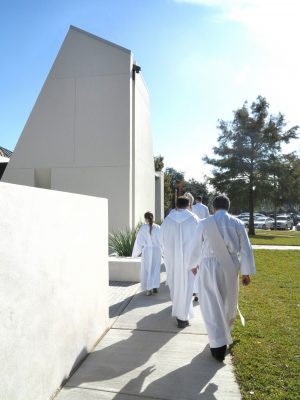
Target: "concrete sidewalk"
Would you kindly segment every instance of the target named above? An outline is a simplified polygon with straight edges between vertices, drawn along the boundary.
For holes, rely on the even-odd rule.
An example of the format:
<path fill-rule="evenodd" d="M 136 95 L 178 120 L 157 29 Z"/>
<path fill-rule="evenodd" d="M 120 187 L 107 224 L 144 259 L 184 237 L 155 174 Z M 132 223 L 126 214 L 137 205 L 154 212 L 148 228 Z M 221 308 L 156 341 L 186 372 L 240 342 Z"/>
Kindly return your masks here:
<path fill-rule="evenodd" d="M 118 291 L 118 296 L 124 297 L 122 301 L 116 301 L 120 316 L 113 314 L 111 320 L 111 328 L 93 351 L 69 380 L 55 399 L 60 400 L 148 400 L 152 399 L 169 400 L 182 400 L 207 399 L 232 400 L 241 399 L 240 392 L 234 376 L 230 355 L 227 355 L 224 363 L 219 363 L 211 357 L 206 333 L 200 313 L 199 305 L 195 303 L 195 317 L 191 322 L 191 326 L 182 330 L 178 330 L 175 318 L 171 318 L 171 306 L 168 289 L 163 283 L 157 295 L 147 296 L 138 292 L 138 286 L 124 287 Z M 127 306 L 122 308 L 121 302 Z"/>
<path fill-rule="evenodd" d="M 300 250 L 300 246 L 294 246 L 276 245 L 252 245 L 252 249 L 272 250 Z"/>

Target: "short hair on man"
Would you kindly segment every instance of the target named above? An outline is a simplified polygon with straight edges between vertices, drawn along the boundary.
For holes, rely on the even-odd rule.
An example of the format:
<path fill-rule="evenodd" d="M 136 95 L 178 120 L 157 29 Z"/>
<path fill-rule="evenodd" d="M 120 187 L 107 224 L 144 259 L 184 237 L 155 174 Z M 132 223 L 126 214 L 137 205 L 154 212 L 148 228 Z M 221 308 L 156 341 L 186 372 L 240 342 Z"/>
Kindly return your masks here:
<path fill-rule="evenodd" d="M 179 198 L 178 196 L 176 203 L 176 207 L 180 209 L 187 208 L 189 205 L 189 200 L 188 198 L 184 196 L 180 196 Z"/>
<path fill-rule="evenodd" d="M 220 195 L 215 197 L 212 203 L 213 207 L 217 210 L 219 209 L 223 209 L 228 211 L 230 207 L 230 201 L 228 197 L 224 195 Z"/>
<path fill-rule="evenodd" d="M 202 196 L 198 195 L 200 196 L 196 196 L 196 200 L 200 202 L 202 202 Z"/>

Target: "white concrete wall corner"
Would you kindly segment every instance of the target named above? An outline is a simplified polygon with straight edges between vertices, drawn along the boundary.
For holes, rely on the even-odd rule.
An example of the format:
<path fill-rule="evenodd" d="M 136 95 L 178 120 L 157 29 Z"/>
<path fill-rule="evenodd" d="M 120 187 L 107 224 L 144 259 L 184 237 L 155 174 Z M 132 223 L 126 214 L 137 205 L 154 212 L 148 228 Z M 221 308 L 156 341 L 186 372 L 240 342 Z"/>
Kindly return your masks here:
<path fill-rule="evenodd" d="M 156 171 L 155 174 L 155 217 L 156 221 L 162 221 L 164 218 L 164 173 L 160 171 Z"/>
<path fill-rule="evenodd" d="M 47 400 L 52 396 L 80 359 L 91 349 L 108 327 L 108 272 L 107 241 L 108 233 L 107 210 L 107 200 L 99 198 L 34 188 L 0 182 L 0 205 L 1 209 L 0 232 L 0 358 L 1 369 L 0 374 L 0 399 L 13 400 Z"/>
<path fill-rule="evenodd" d="M 135 87 L 135 119 L 134 142 L 135 186 L 135 200 L 134 204 L 135 212 L 135 224 L 143 220 L 144 213 L 147 211 L 151 211 L 155 214 L 155 177 L 153 151 L 150 110 L 149 98 L 146 86 L 140 74 L 136 74 Z"/>

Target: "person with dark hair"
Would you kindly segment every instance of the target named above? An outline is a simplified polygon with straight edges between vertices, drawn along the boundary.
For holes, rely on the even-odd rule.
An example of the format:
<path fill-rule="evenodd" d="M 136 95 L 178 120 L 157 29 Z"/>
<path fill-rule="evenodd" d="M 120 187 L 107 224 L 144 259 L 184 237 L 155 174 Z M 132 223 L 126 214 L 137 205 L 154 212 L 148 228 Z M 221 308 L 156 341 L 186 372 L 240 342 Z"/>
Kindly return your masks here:
<path fill-rule="evenodd" d="M 169 287 L 172 304 L 172 316 L 176 317 L 178 327 L 183 328 L 189 325 L 189 319 L 193 317 L 192 297 L 195 278 L 197 272 L 197 268 L 189 268 L 188 263 L 191 256 L 191 247 L 192 239 L 195 234 L 199 220 L 195 215 L 188 210 L 189 206 L 189 200 L 186 196 L 178 197 L 176 205 L 177 209 L 167 216 L 161 226 L 160 237 L 161 246 L 165 264 L 167 276 L 167 283 Z"/>
<path fill-rule="evenodd" d="M 209 212 L 208 207 L 203 204 L 202 203 L 202 197 L 200 196 L 196 196 L 196 204 L 192 206 L 192 212 L 197 215 L 199 219 L 203 219 L 208 217 L 209 216 Z"/>
<path fill-rule="evenodd" d="M 217 196 L 213 201 L 214 214 L 199 223 L 192 247 L 192 253 L 189 267 L 199 266 L 199 303 L 207 331 L 212 356 L 219 361 L 223 361 L 225 357 L 227 346 L 232 343 L 231 330 L 238 311 L 243 325 L 244 319 L 238 309 L 238 275 L 241 274 L 242 285 L 249 285 L 251 275 L 255 274 L 255 267 L 253 253 L 250 242 L 243 223 L 236 218 L 228 214 L 230 202 L 227 196 Z"/>
<path fill-rule="evenodd" d="M 219 195 L 214 198 L 212 203 L 214 210 L 217 210 L 222 209 L 228 211 L 230 207 L 230 201 L 228 197 L 224 195 Z"/>
<path fill-rule="evenodd" d="M 132 254 L 132 257 L 137 257 L 142 255 L 141 264 L 141 289 L 146 291 L 146 295 L 150 295 L 153 293 L 157 293 L 160 285 L 161 254 L 159 236 L 160 226 L 154 223 L 153 218 L 154 218 L 153 214 L 149 211 L 144 214 L 145 222 L 140 228 L 137 234 Z"/>

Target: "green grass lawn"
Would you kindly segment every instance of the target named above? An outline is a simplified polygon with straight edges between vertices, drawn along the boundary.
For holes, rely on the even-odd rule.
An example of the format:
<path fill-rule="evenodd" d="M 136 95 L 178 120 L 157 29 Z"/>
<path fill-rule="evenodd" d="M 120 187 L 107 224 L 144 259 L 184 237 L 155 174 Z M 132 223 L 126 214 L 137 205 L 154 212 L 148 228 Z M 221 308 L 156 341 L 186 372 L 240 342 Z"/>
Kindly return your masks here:
<path fill-rule="evenodd" d="M 273 245 L 285 245 L 296 246 L 296 245 L 300 246 L 300 231 L 278 231 L 256 230 L 256 236 L 250 236 L 250 240 L 252 244 Z"/>
<path fill-rule="evenodd" d="M 283 399 L 287 400 L 300 399 L 300 279 L 300 251 L 254 250 L 257 270 L 257 275 L 253 276 L 250 286 L 240 288 L 239 306 L 246 320 L 246 326 L 242 327 L 239 321 L 236 322 L 233 333 L 234 342 L 231 348 L 237 379 L 241 389 L 243 400 L 272 400 Z"/>

